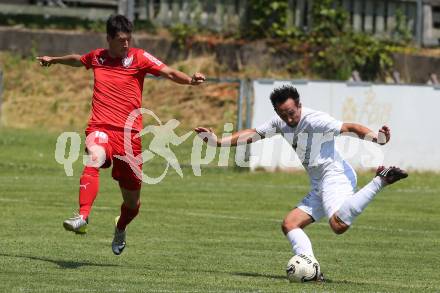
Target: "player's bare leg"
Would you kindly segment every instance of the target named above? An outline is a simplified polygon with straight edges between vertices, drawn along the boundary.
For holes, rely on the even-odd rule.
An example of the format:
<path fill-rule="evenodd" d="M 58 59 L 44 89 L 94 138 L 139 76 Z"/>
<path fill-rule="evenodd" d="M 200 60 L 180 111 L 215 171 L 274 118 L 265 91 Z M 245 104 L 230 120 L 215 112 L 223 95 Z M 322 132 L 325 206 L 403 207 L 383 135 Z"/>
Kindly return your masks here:
<path fill-rule="evenodd" d="M 121 185 L 120 187 L 123 198 L 123 203 L 121 206 L 121 215 L 116 218 L 116 225 L 115 229 L 114 238 L 112 242 L 112 249 L 114 254 L 118 255 L 122 253 L 126 245 L 126 227 L 137 215 L 139 211 L 140 203 L 140 189 L 135 190 L 131 190 L 124 188 Z"/>
<path fill-rule="evenodd" d="M 301 209 L 295 208 L 287 214 L 282 224 L 282 229 L 284 233 L 292 245 L 292 249 L 295 254 L 304 254 L 313 256 L 312 244 L 311 244 L 310 240 L 303 230 L 305 227 L 314 222 L 313 218 Z"/>
<path fill-rule="evenodd" d="M 335 214 L 329 219 L 329 223 L 332 230 L 337 234 L 342 234 L 346 232 L 350 227 L 350 226 L 346 224 Z"/>
<path fill-rule="evenodd" d="M 293 253 L 296 255 L 302 254 L 309 255 L 314 257 L 311 241 L 310 240 L 303 230 L 307 226 L 313 223 L 314 219 L 308 214 L 299 208 L 295 208 L 287 214 L 282 224 L 282 230 L 290 242 L 292 246 Z M 325 282 L 324 276 L 321 272 L 318 276 L 317 274 L 315 281 L 320 282 Z"/>
<path fill-rule="evenodd" d="M 330 218 L 329 223 L 333 231 L 337 234 L 341 234 L 348 230 L 348 229 L 356 217 L 359 216 L 380 190 L 387 185 L 395 183 L 397 181 L 408 177 L 407 172 L 397 167 L 392 166 L 387 168 L 380 166 L 376 172 L 376 177 L 369 183 L 351 197 L 345 201 L 336 213 Z"/>
<path fill-rule="evenodd" d="M 63 226 L 67 231 L 71 231 L 77 234 L 83 234 L 87 233 L 88 218 L 94 201 L 97 196 L 99 188 L 99 169 L 96 165 L 100 165 L 105 159 L 105 151 L 96 151 L 95 153 L 96 148 L 89 148 L 88 146 L 89 160 L 90 160 L 85 167 L 80 178 L 79 197 L 78 199 L 79 203 L 79 212 L 72 217 L 63 222 Z"/>

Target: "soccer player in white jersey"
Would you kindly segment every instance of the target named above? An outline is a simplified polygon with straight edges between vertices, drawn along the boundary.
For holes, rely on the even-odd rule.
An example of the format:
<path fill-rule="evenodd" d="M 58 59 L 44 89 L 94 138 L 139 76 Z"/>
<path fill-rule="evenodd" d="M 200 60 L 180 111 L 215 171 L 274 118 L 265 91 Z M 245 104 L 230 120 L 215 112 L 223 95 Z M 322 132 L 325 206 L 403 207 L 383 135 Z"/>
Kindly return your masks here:
<path fill-rule="evenodd" d="M 384 187 L 408 176 L 406 172 L 396 167 L 379 167 L 374 178 L 360 190 L 356 192 L 356 174 L 352 167 L 340 156 L 335 148 L 334 136 L 345 134 L 355 135 L 359 138 L 372 141 L 373 143 L 386 144 L 390 138 L 390 129 L 385 125 L 376 133 L 363 125 L 338 121 L 326 113 L 302 107 L 297 89 L 292 86 L 284 86 L 274 90 L 271 94 L 270 99 L 277 115 L 262 125 L 254 129 L 245 129 L 234 133 L 230 136 L 219 139 L 211 130 L 204 127 L 198 127 L 194 130 L 210 145 L 222 146 L 248 144 L 273 135 L 279 132 L 291 144 L 299 156 L 310 178 L 311 190 L 294 209 L 289 212 L 282 223 L 282 230 L 290 242 L 294 253 L 314 256 L 311 241 L 302 229 L 325 216 L 328 216 L 330 228 L 337 234 L 341 234 L 347 231 L 357 216 L 361 214 L 377 193 Z"/>

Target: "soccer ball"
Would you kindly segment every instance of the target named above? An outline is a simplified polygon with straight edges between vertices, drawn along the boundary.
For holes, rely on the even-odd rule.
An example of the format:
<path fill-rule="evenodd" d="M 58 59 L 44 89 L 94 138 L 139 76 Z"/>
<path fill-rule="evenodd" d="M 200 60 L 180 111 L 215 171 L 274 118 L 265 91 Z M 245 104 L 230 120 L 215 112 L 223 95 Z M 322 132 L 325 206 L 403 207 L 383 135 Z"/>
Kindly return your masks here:
<path fill-rule="evenodd" d="M 286 268 L 287 276 L 290 282 L 305 282 L 317 280 L 320 275 L 320 266 L 317 260 L 312 256 L 301 254 L 292 257 L 289 261 Z"/>

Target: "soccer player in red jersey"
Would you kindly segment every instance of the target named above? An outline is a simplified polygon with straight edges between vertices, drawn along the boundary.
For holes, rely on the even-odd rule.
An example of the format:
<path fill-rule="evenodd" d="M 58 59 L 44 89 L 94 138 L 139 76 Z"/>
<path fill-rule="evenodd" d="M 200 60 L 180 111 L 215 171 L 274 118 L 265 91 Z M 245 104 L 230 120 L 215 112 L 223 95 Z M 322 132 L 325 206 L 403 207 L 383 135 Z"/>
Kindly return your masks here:
<path fill-rule="evenodd" d="M 99 190 L 99 168 L 109 168 L 113 163 L 112 176 L 119 184 L 123 199 L 120 215 L 117 219 L 112 247 L 114 254 L 120 255 L 125 247 L 125 234 L 126 226 L 138 215 L 140 204 L 141 175 L 142 163 L 136 157 L 142 153 L 141 144 L 141 138 L 136 136 L 142 129 L 142 116 L 138 115 L 130 127 L 131 137 L 131 147 L 130 154 L 136 158 L 129 163 L 114 156 L 127 156 L 124 147 L 124 134 L 130 114 L 141 107 L 142 94 L 144 78 L 147 73 L 157 76 L 162 76 L 176 83 L 186 85 L 198 85 L 204 82 L 205 78 L 203 74 L 197 72 L 191 77 L 182 72 L 169 67 L 147 52 L 141 49 L 130 47 L 133 25 L 127 18 L 121 15 L 111 15 L 107 22 L 107 34 L 108 48 L 94 50 L 82 56 L 75 54 L 58 57 L 44 56 L 36 58 L 42 66 L 49 66 L 53 64 L 61 64 L 76 67 L 84 66 L 88 69 L 93 69 L 94 75 L 94 86 L 91 115 L 86 131 L 86 150 L 89 156 L 89 162 L 85 167 L 80 179 L 79 198 L 79 213 L 73 217 L 64 221 L 63 225 L 66 230 L 81 234 L 85 233 L 91 208 Z"/>

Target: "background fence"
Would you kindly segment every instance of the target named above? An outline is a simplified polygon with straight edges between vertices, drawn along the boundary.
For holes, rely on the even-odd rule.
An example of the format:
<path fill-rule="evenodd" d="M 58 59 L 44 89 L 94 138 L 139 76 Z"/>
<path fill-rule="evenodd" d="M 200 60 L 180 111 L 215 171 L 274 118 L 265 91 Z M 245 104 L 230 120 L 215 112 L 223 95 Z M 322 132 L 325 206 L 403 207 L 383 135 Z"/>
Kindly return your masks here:
<path fill-rule="evenodd" d="M 356 31 L 360 31 L 374 34 L 380 36 L 387 35 L 391 35 L 398 25 L 405 27 L 416 36 L 417 30 L 417 25 L 423 25 L 417 15 L 417 11 L 421 9 L 421 1 L 407 1 L 403 0 L 391 1 L 363 0 L 341 0 L 334 1 L 335 5 L 340 5 L 350 14 L 350 25 Z M 289 0 L 289 11 L 292 15 L 289 18 L 289 26 L 307 27 L 313 25 L 313 21 L 310 17 L 310 8 L 313 1 L 301 0 Z M 398 19 L 401 14 L 402 18 Z"/>
<path fill-rule="evenodd" d="M 147 20 L 157 26 L 167 26 L 182 23 L 217 31 L 235 31 L 253 16 L 246 14 L 247 0 L 241 0 L 102 0 L 6 0 L 0 0 L 0 14 L 6 15 L 11 14 L 37 15 L 52 16 L 75 17 L 83 19 L 104 20 L 112 13 L 117 12 L 126 15 L 131 19 Z M 415 40 L 420 44 L 431 45 L 438 45 L 440 37 L 440 0 L 335 0 L 334 5 L 340 5 L 350 14 L 350 25 L 356 31 L 360 31 L 380 36 L 391 36 L 398 26 L 407 29 Z M 306 29 L 313 25 L 313 21 L 310 16 L 313 0 L 288 0 L 288 16 L 286 26 L 294 26 Z"/>

